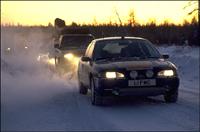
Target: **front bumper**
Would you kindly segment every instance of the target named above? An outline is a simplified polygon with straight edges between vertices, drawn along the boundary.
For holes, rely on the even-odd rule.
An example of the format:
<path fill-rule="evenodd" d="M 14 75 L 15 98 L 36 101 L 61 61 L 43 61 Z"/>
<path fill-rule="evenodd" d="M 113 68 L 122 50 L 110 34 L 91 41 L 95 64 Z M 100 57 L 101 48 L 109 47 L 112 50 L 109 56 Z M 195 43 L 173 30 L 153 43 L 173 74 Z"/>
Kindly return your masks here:
<path fill-rule="evenodd" d="M 164 94 L 169 91 L 172 90 L 177 90 L 179 86 L 179 78 L 177 77 L 173 77 L 175 78 L 156 78 L 156 85 L 154 86 L 148 86 L 132 87 L 128 86 L 128 81 L 130 80 L 124 79 L 111 79 L 99 78 L 95 78 L 95 84 L 96 92 L 102 96 L 111 95 L 125 96 L 129 95 L 138 96 L 152 96 Z"/>

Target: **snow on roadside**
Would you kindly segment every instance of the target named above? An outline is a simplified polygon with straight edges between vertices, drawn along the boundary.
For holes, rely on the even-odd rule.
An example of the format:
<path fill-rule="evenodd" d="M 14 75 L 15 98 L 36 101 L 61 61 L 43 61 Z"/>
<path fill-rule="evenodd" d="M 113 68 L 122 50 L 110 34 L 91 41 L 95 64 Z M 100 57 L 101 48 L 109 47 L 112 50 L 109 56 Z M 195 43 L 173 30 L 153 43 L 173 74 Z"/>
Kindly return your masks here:
<path fill-rule="evenodd" d="M 178 70 L 180 78 L 180 87 L 181 89 L 197 93 L 199 93 L 199 55 L 199 47 L 183 46 L 161 46 L 157 48 L 161 53 L 162 54 L 169 54 L 170 56 L 169 60 L 175 64 L 178 68 Z"/>

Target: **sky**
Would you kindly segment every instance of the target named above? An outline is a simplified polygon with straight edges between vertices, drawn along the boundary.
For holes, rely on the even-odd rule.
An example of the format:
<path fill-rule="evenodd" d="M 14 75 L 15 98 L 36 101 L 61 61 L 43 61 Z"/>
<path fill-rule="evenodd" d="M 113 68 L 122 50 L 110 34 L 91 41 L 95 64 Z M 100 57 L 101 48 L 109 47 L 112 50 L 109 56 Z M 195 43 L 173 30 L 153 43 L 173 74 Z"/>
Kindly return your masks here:
<path fill-rule="evenodd" d="M 193 9 L 199 6 L 196 4 L 189 7 L 184 10 L 183 8 L 188 4 L 188 1 L 1 1 L 1 24 L 9 23 L 13 24 L 32 25 L 48 25 L 49 22 L 53 24 L 55 18 L 60 18 L 66 21 L 66 24 L 71 24 L 73 21 L 79 24 L 83 24 L 94 23 L 95 20 L 99 23 L 109 23 L 109 21 L 119 23 L 115 10 L 117 11 L 123 23 L 127 22 L 129 13 L 133 9 L 135 13 L 135 20 L 141 24 L 145 24 L 147 22 L 151 19 L 155 20 L 157 24 L 163 23 L 165 19 L 175 24 L 180 24 L 185 20 L 183 19 L 191 20 L 192 16 L 188 16 L 187 13 Z M 196 13 L 196 17 L 198 16 Z"/>

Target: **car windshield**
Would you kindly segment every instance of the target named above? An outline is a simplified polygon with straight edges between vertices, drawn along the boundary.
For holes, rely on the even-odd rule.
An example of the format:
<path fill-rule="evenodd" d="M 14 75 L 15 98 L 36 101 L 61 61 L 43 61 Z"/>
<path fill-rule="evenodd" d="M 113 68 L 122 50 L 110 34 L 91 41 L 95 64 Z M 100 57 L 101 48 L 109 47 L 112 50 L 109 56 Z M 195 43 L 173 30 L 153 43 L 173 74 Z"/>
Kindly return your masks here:
<path fill-rule="evenodd" d="M 93 39 L 93 37 L 91 36 L 64 36 L 62 39 L 61 43 L 61 47 L 59 48 L 63 49 L 72 48 L 76 48 L 87 47 L 87 43 L 88 45 Z"/>
<path fill-rule="evenodd" d="M 154 58 L 158 58 L 161 56 L 157 49 L 152 45 L 150 41 L 139 39 L 126 39 L 122 40 L 104 40 L 97 42 L 94 51 L 94 60 L 110 59 L 117 58 L 129 58 L 135 59 Z"/>

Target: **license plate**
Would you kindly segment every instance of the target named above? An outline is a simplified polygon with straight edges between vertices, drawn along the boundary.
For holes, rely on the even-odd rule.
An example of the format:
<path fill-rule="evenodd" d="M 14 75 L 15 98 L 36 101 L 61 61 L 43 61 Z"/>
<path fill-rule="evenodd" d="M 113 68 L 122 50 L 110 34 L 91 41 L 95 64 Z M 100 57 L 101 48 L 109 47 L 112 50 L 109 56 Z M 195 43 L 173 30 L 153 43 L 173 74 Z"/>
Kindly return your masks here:
<path fill-rule="evenodd" d="M 128 82 L 128 86 L 155 86 L 156 84 L 156 80 L 154 79 L 145 79 L 141 80 L 129 80 Z"/>

